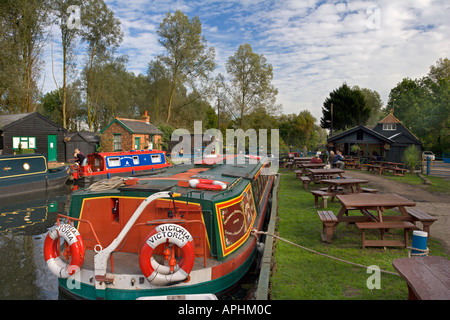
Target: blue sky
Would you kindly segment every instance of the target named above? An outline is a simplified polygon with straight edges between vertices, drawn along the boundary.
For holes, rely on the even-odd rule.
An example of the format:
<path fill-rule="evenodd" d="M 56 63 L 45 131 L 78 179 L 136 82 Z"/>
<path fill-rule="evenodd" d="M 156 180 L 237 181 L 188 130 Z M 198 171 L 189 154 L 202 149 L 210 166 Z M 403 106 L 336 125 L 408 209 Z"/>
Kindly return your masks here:
<path fill-rule="evenodd" d="M 318 121 L 322 115 L 321 110 L 324 101 L 331 91 L 346 83 L 351 86 L 356 85 L 378 91 L 386 105 L 390 90 L 405 77 L 418 78 L 427 74 L 430 68 L 439 58 L 450 57 L 450 2 L 446 0 L 382 0 L 376 1 L 272 0 L 136 0 L 129 1 L 104 0 L 121 21 L 124 37 L 119 52 L 129 55 L 128 71 L 145 74 L 149 63 L 158 54 L 164 53 L 155 33 L 166 12 L 180 10 L 190 17 L 197 16 L 201 19 L 204 34 L 209 46 L 215 47 L 217 67 L 216 73 L 225 73 L 226 60 L 238 49 L 240 44 L 249 43 L 255 52 L 265 56 L 274 69 L 274 85 L 279 91 L 277 102 L 283 106 L 282 112 L 286 114 L 309 110 Z M 51 71 L 51 60 L 47 59 L 44 91 L 55 89 Z M 55 74 L 59 73 L 58 48 L 54 43 Z M 79 57 L 78 64 L 82 65 L 83 57 Z M 59 35 L 54 30 L 56 42 Z"/>

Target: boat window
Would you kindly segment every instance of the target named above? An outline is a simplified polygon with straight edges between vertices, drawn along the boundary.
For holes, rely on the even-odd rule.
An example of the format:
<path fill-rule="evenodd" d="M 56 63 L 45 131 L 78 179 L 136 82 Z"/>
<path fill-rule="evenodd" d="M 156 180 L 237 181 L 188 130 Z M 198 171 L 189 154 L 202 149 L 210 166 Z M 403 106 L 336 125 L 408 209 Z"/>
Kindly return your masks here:
<path fill-rule="evenodd" d="M 115 167 L 120 166 L 120 158 L 116 157 L 112 158 L 108 158 L 108 166 L 111 167 Z"/>
<path fill-rule="evenodd" d="M 133 164 L 135 165 L 139 165 L 139 157 L 137 156 L 133 156 Z"/>
<path fill-rule="evenodd" d="M 151 155 L 151 157 L 152 163 L 157 163 L 161 162 L 161 155 L 159 154 L 155 155 Z"/>

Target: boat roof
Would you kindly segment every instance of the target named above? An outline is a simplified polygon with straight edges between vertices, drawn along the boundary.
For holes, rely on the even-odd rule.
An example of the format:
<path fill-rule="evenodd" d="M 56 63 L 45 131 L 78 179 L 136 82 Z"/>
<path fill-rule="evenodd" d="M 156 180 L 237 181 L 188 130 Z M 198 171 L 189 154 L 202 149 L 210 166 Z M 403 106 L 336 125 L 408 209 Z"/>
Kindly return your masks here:
<path fill-rule="evenodd" d="M 244 159 L 243 162 L 237 161 L 230 163 L 226 161 L 209 164 L 198 162 L 173 166 L 154 174 L 134 176 L 138 179 L 138 183 L 134 185 L 122 186 L 115 190 L 109 190 L 106 192 L 140 192 L 151 193 L 163 191 L 171 191 L 192 197 L 200 197 L 203 199 L 210 199 L 223 192 L 227 192 L 231 188 L 221 191 L 211 191 L 195 189 L 189 187 L 189 180 L 194 179 L 204 179 L 224 182 L 229 186 L 237 183 L 241 181 L 252 181 L 261 172 L 264 162 L 259 160 L 254 160 Z M 94 193 L 87 188 L 80 192 Z"/>
<path fill-rule="evenodd" d="M 142 154 L 148 154 L 165 153 L 165 151 L 155 150 L 129 150 L 131 151 L 121 152 L 108 152 L 94 153 L 91 155 L 99 155 L 103 157 L 116 156 L 126 156 Z"/>

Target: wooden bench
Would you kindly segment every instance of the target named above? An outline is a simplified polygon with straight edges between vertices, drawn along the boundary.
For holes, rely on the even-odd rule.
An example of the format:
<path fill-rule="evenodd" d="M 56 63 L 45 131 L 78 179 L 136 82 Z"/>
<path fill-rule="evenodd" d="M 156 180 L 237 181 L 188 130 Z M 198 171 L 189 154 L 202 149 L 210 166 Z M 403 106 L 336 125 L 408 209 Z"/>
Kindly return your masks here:
<path fill-rule="evenodd" d="M 310 192 L 314 195 L 315 201 L 315 207 L 318 208 L 319 208 L 319 198 L 322 198 L 320 205 L 320 208 L 323 208 L 325 204 L 324 197 L 331 197 L 331 200 L 334 200 L 335 195 L 334 193 L 330 193 L 326 191 L 316 190 L 314 190 Z"/>
<path fill-rule="evenodd" d="M 307 190 L 308 190 L 309 185 L 310 181 L 311 181 L 309 177 L 307 177 L 301 176 L 300 179 L 302 181 L 304 189 Z"/>
<path fill-rule="evenodd" d="M 301 179 L 299 178 L 303 176 L 303 170 L 295 170 L 294 172 L 296 173 L 296 177 L 299 181 Z"/>
<path fill-rule="evenodd" d="M 378 189 L 366 188 L 361 188 L 362 191 L 368 193 L 377 193 L 378 191 Z"/>
<path fill-rule="evenodd" d="M 394 268 L 405 281 L 408 287 L 409 300 L 450 300 L 450 262 L 447 258 L 438 256 L 428 256 L 426 257 L 422 257 L 402 258 L 394 260 L 392 264 Z"/>
<path fill-rule="evenodd" d="M 409 230 L 415 228 L 414 224 L 404 221 L 400 221 L 396 222 L 355 222 L 356 226 L 361 230 L 362 234 L 362 246 L 364 250 L 368 246 L 387 247 L 385 246 L 403 247 L 407 248 L 408 244 L 408 236 Z M 404 241 L 396 240 L 385 240 L 384 233 L 386 229 L 404 229 Z M 376 229 L 380 230 L 381 234 L 381 240 L 367 240 L 365 237 L 365 229 Z"/>
<path fill-rule="evenodd" d="M 412 208 L 406 208 L 407 213 L 411 216 L 412 220 L 412 221 L 416 226 L 416 222 L 419 221 L 422 223 L 423 227 L 423 231 L 427 232 L 429 236 L 430 234 L 430 226 L 438 219 L 420 210 Z"/>
<path fill-rule="evenodd" d="M 331 243 L 332 241 L 332 236 L 336 228 L 338 223 L 338 219 L 337 218 L 332 211 L 318 211 L 318 215 L 323 224 L 322 237 L 322 241 L 326 241 L 327 243 Z"/>

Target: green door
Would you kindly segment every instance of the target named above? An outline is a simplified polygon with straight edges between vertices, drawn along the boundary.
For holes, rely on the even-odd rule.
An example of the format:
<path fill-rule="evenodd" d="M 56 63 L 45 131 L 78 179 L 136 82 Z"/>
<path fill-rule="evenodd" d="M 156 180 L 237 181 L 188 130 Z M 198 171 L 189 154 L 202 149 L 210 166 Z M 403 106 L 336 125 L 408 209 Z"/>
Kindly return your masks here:
<path fill-rule="evenodd" d="M 48 135 L 48 161 L 57 161 L 57 136 L 55 135 Z"/>
<path fill-rule="evenodd" d="M 135 150 L 139 150 L 140 148 L 140 137 L 135 137 L 135 141 L 134 145 L 135 143 L 134 148 Z"/>

